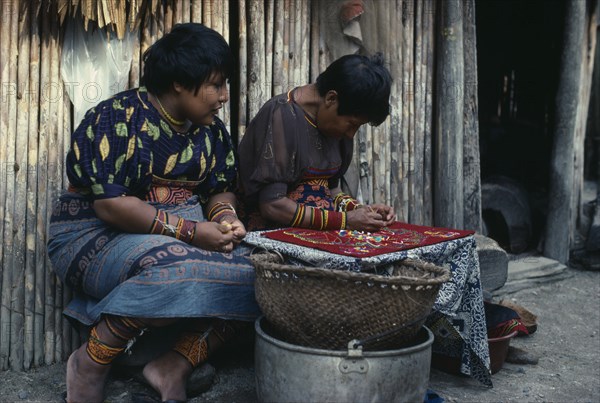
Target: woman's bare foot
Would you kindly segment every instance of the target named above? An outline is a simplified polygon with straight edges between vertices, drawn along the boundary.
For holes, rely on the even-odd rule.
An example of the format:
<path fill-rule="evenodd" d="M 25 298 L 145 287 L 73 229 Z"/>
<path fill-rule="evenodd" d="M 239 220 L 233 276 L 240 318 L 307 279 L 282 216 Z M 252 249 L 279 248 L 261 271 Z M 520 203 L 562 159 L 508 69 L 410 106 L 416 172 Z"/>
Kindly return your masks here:
<path fill-rule="evenodd" d="M 163 401 L 170 399 L 177 400 L 186 400 L 186 386 L 187 380 L 192 371 L 192 367 L 187 360 L 175 351 L 169 351 L 150 362 L 143 368 L 143 375 L 150 385 L 160 394 Z"/>
<path fill-rule="evenodd" d="M 73 352 L 68 359 L 66 375 L 67 393 L 66 401 L 70 403 L 85 403 L 102 402 L 104 399 L 104 387 L 106 378 L 110 370 L 111 365 L 102 365 L 95 362 L 90 358 L 86 351 L 87 342 L 78 349 Z"/>

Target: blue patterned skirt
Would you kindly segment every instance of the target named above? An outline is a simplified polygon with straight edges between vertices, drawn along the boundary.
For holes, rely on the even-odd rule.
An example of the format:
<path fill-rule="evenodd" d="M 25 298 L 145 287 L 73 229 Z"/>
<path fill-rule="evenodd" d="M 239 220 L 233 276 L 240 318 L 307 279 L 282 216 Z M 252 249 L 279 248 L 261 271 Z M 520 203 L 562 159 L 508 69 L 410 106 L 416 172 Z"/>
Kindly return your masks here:
<path fill-rule="evenodd" d="M 205 251 L 168 236 L 124 233 L 108 226 L 96 216 L 90 201 L 75 193 L 66 193 L 60 199 L 53 210 L 49 232 L 48 252 L 54 270 L 60 280 L 74 291 L 74 297 L 65 309 L 64 315 L 85 325 L 91 325 L 99 321 L 102 314 L 109 314 L 140 318 L 181 318 L 204 317 L 252 321 L 261 314 L 255 299 L 254 290 L 255 271 L 249 259 L 250 247 L 239 245 L 231 254 Z M 202 210 L 195 197 L 191 197 L 186 203 L 175 205 L 152 204 L 169 212 L 191 220 L 204 221 Z"/>

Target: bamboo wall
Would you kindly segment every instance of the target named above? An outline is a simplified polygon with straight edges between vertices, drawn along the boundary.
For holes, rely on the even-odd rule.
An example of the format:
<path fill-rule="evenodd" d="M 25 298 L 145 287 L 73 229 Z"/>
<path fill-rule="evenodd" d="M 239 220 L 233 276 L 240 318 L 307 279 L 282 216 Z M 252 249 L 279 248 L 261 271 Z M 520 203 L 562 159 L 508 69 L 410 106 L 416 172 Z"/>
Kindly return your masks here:
<path fill-rule="evenodd" d="M 20 370 L 64 360 L 80 344 L 79 336 L 62 316 L 62 308 L 72 295 L 52 274 L 46 252 L 46 232 L 52 204 L 66 184 L 63 163 L 72 126 L 72 107 L 63 87 L 60 72 L 62 23 L 67 2 L 50 0 L 6 0 L 0 2 L 0 75 L 1 79 L 0 128 L 0 256 L 1 278 L 0 337 L 0 369 Z M 392 95 L 392 116 L 378 128 L 365 127 L 357 136 L 354 163 L 348 175 L 349 186 L 363 202 L 382 202 L 394 205 L 399 220 L 425 224 L 434 223 L 434 204 L 436 157 L 435 147 L 436 113 L 436 57 L 437 8 L 442 4 L 431 0 L 368 0 L 364 18 L 365 42 L 385 53 L 394 79 Z M 221 113 L 236 139 L 241 137 L 249 120 L 271 96 L 313 80 L 333 58 L 327 35 L 331 16 L 329 0 L 167 0 L 128 1 L 137 6 L 135 18 L 130 11 L 129 20 L 139 20 L 139 39 L 134 45 L 129 87 L 139 84 L 141 55 L 148 46 L 179 22 L 201 22 L 221 32 L 239 55 L 239 80 L 232 84 L 230 101 Z M 476 135 L 476 89 L 475 107 L 464 113 L 467 124 L 456 136 Z M 464 0 L 471 8 L 459 6 L 453 25 L 462 25 L 462 12 L 472 13 L 473 0 Z M 473 29 L 464 35 L 474 41 L 473 18 L 466 27 Z M 480 217 L 477 199 L 470 212 Z M 462 160 L 457 162 L 456 170 L 462 170 Z M 453 82 L 454 86 L 462 87 L 464 82 Z M 461 188 L 454 191 L 462 199 Z M 471 182 L 479 184 L 478 169 L 476 179 Z M 481 224 L 476 218 L 473 229 Z"/>

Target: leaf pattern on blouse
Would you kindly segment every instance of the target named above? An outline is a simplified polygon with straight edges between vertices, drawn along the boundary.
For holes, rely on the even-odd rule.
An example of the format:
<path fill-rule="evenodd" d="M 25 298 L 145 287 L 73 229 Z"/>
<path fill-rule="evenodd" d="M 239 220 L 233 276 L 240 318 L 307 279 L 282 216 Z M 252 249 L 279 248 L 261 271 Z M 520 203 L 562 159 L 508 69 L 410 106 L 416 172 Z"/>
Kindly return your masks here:
<path fill-rule="evenodd" d="M 148 100 L 146 88 L 142 88 L 124 91 L 90 109 L 77 129 L 73 132 L 70 151 L 67 156 L 66 167 L 69 180 L 78 191 L 96 198 L 116 197 L 127 194 L 143 197 L 150 187 L 153 175 L 169 180 L 195 181 L 199 183 L 194 193 L 204 202 L 213 194 L 233 189 L 237 176 L 237 164 L 232 141 L 223 124 L 217 117 L 210 126 L 192 126 L 186 135 L 179 135 L 167 124 Z"/>
<path fill-rule="evenodd" d="M 110 145 L 108 139 L 108 135 L 104 134 L 100 143 L 100 147 L 99 147 L 102 160 L 102 161 L 106 160 L 106 159 L 110 153 Z"/>
<path fill-rule="evenodd" d="M 133 155 L 135 151 L 137 136 L 133 135 L 129 140 L 127 150 L 126 159 L 129 160 Z"/>

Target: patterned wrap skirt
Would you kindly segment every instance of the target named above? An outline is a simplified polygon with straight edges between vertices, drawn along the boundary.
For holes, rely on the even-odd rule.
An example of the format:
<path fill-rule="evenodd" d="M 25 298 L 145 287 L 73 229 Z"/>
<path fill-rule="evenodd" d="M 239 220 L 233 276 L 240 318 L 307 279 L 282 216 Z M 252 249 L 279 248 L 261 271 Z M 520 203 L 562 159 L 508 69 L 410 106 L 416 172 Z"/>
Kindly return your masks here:
<path fill-rule="evenodd" d="M 255 298 L 254 289 L 255 271 L 248 257 L 251 249 L 243 244 L 234 249 L 232 253 L 211 252 L 190 245 L 169 236 L 124 233 L 108 226 L 96 216 L 91 203 L 88 199 L 75 193 L 64 193 L 53 209 L 49 231 L 48 252 L 54 270 L 61 281 L 73 290 L 74 297 L 63 313 L 69 318 L 88 326 L 98 322 L 103 314 L 140 318 L 183 318 L 216 317 L 228 320 L 241 320 L 252 321 L 261 314 Z M 190 220 L 204 221 L 202 209 L 195 196 L 180 204 L 149 204 Z"/>

